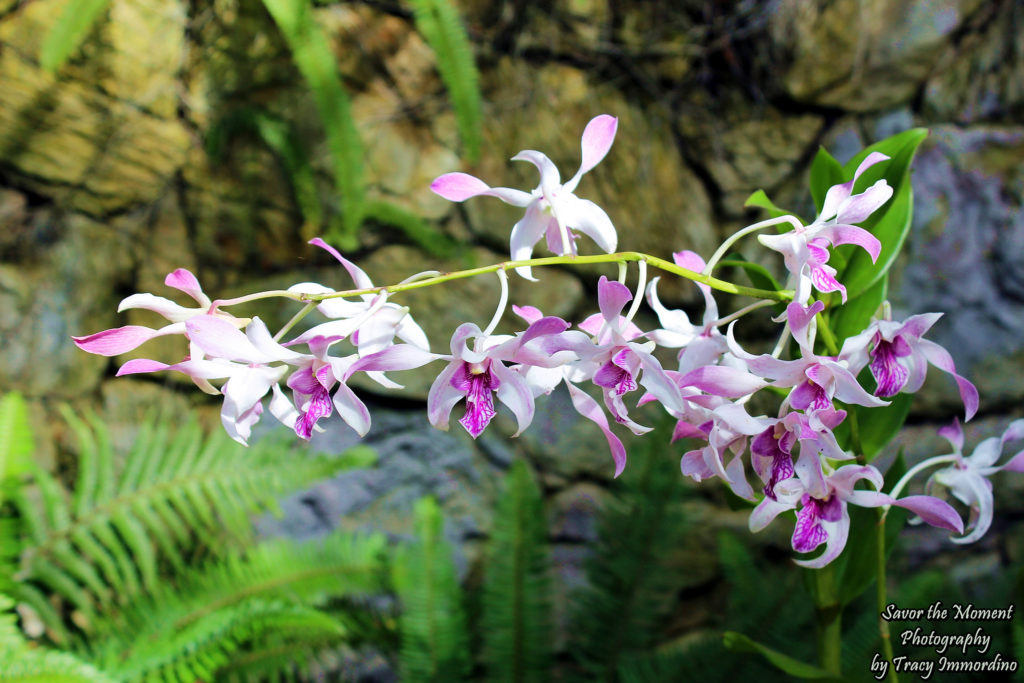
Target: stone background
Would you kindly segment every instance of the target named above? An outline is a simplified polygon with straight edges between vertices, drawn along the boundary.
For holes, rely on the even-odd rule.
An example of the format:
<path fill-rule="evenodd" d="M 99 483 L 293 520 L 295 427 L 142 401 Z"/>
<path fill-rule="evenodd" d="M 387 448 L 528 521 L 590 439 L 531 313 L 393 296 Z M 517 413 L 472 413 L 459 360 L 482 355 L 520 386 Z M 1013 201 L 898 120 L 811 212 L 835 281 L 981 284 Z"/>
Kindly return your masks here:
<path fill-rule="evenodd" d="M 914 164 L 915 219 L 905 252 L 895 267 L 891 297 L 898 315 L 945 310 L 933 334 L 982 392 L 981 413 L 967 428 L 968 447 L 1024 414 L 1024 51 L 1024 4 L 1010 0 L 775 0 L 766 2 L 549 0 L 544 2 L 459 0 L 482 76 L 485 139 L 479 164 L 462 163 L 453 115 L 431 55 L 403 3 L 317 1 L 316 16 L 331 40 L 364 142 L 370 197 L 386 197 L 423 216 L 451 237 L 472 245 L 470 258 L 480 264 L 501 259 L 518 210 L 487 198 L 455 206 L 429 193 L 428 182 L 439 173 L 462 169 L 502 186 L 534 187 L 534 168 L 507 162 L 522 147 L 543 150 L 569 175 L 577 167 L 580 131 L 599 112 L 619 116 L 619 135 L 610 155 L 581 183 L 580 194 L 603 205 L 618 227 L 621 248 L 664 254 L 686 248 L 708 255 L 722 238 L 757 216 L 742 209 L 745 196 L 761 187 L 780 205 L 812 213 L 805 187 L 808 164 L 821 144 L 845 161 L 864 145 L 914 125 L 932 129 Z M 0 0 L 0 390 L 20 389 L 32 400 L 43 456 L 53 460 L 66 438 L 54 406 L 61 401 L 96 408 L 126 438 L 147 407 L 198 408 L 216 423 L 217 405 L 174 377 L 113 378 L 123 360 L 84 355 L 68 338 L 116 326 L 158 322 L 150 312 L 115 313 L 119 299 L 138 291 L 168 295 L 162 277 L 177 266 L 190 268 L 215 298 L 313 280 L 342 289 L 349 280 L 330 258 L 311 246 L 282 164 L 254 137 L 233 137 L 219 159 L 210 156 L 204 142 L 218 120 L 241 107 L 256 107 L 290 121 L 311 153 L 322 201 L 334 211 L 329 156 L 313 102 L 270 18 L 256 0 L 115 0 L 83 48 L 55 77 L 37 64 L 41 35 L 70 0 Z M 422 406 L 428 375 L 420 373 L 405 394 L 363 393 L 375 408 L 370 442 L 382 455 L 377 469 L 328 481 L 287 502 L 285 519 L 260 522 L 267 531 L 312 536 L 334 526 L 373 524 L 403 534 L 412 500 L 430 491 L 442 498 L 468 564 L 485 536 L 501 473 L 516 456 L 529 458 L 544 486 L 562 587 L 578 583 L 596 508 L 612 487 L 612 463 L 600 432 L 580 423 L 563 393 L 542 404 L 532 429 L 514 442 L 506 413 L 475 443 L 456 426 L 448 435 L 429 430 Z M 998 513 L 991 533 L 975 546 L 955 548 L 916 528 L 910 564 L 946 567 L 959 577 L 984 576 L 1021 559 L 1024 477 L 1005 475 L 997 486 Z M 497 284 L 486 279 L 419 292 L 406 299 L 438 350 L 463 320 L 486 324 L 496 299 Z M 698 488 L 679 482 L 699 531 L 680 553 L 688 570 L 680 585 L 715 587 L 718 579 L 711 549 L 717 528 L 745 529 L 745 515 L 727 511 L 718 485 Z M 353 257 L 381 285 L 423 269 L 457 269 L 463 261 L 436 262 L 394 230 L 368 226 Z M 599 268 L 544 271 L 545 287 L 516 281 L 514 296 L 574 321 L 590 313 Z M 938 452 L 934 430 L 961 411 L 952 383 L 934 371 L 901 439 L 911 460 Z M 693 288 L 662 282 L 663 301 L 696 309 Z M 352 432 L 338 422 L 313 445 L 335 450 L 353 441 Z M 165 338 L 134 354 L 174 362 L 183 350 Z M 755 541 L 785 553 L 789 533 L 778 523 Z M 283 324 L 294 309 L 260 308 L 263 318 Z"/>

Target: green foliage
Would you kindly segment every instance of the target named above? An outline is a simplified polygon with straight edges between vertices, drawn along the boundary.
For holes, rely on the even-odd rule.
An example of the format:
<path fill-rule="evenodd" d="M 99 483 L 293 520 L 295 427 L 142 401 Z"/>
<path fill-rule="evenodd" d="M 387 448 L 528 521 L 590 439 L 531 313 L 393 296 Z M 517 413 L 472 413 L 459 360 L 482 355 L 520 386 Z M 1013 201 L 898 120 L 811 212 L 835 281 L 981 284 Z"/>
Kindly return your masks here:
<path fill-rule="evenodd" d="M 453 3 L 449 0 L 411 0 L 417 27 L 435 54 L 439 73 L 449 92 L 455 112 L 458 129 L 465 148 L 466 157 L 472 163 L 478 161 L 481 141 L 481 95 L 479 87 L 479 78 L 468 37 Z"/>
<path fill-rule="evenodd" d="M 577 596 L 570 632 L 572 652 L 588 675 L 586 680 L 614 680 L 620 662 L 629 654 L 647 650 L 660 638 L 665 618 L 674 605 L 674 595 L 679 582 L 678 571 L 670 561 L 686 530 L 680 504 L 681 484 L 678 472 L 678 457 L 656 439 L 647 438 L 635 442 L 630 451 L 631 464 L 620 479 L 616 497 L 602 510 L 596 546 L 586 565 L 589 587 Z"/>
<path fill-rule="evenodd" d="M 362 163 L 362 144 L 352 115 L 349 100 L 337 70 L 334 57 L 324 32 L 316 22 L 312 10 L 312 4 L 307 0 L 263 0 L 263 4 L 273 18 L 290 49 L 297 68 L 309 86 L 325 130 L 342 209 L 342 222 L 337 230 L 332 225 L 327 238 L 337 242 L 343 250 L 357 248 L 357 235 L 364 218 L 364 181 Z"/>
<path fill-rule="evenodd" d="M 222 158 L 228 139 L 237 134 L 255 134 L 279 159 L 292 186 L 296 202 L 303 216 L 305 225 L 301 234 L 318 234 L 323 220 L 323 212 L 317 190 L 313 169 L 307 152 L 290 124 L 264 111 L 248 107 L 235 110 L 217 121 L 208 132 L 206 140 L 208 153 L 215 159 Z"/>
<path fill-rule="evenodd" d="M 491 537 L 488 547 L 483 599 L 482 627 L 484 642 L 484 655 L 489 681 L 525 682 L 546 680 L 550 674 L 552 631 L 550 608 L 550 584 L 546 521 L 541 494 L 526 462 L 518 459 L 506 477 L 506 487 L 496 509 Z"/>
<path fill-rule="evenodd" d="M 111 0 L 73 0 L 66 5 L 63 12 L 47 33 L 43 41 L 40 54 L 40 63 L 44 70 L 54 73 L 60 68 L 82 43 Z"/>
<path fill-rule="evenodd" d="M 810 191 L 818 213 L 822 210 L 827 192 L 832 186 L 843 183 L 845 179 L 842 165 L 822 147 L 820 147 L 811 165 L 809 176 Z"/>
<path fill-rule="evenodd" d="M 795 213 L 777 206 L 773 202 L 762 189 L 758 189 L 748 197 L 744 204 L 745 208 L 761 208 L 767 211 L 771 218 L 777 218 L 788 214 L 795 215 Z M 784 230 L 784 225 L 779 227 Z"/>
<path fill-rule="evenodd" d="M 337 533 L 320 542 L 300 544 L 288 541 L 273 541 L 183 574 L 175 584 L 166 585 L 149 598 L 141 600 L 103 626 L 103 635 L 92 639 L 90 660 L 123 680 L 206 679 L 223 669 L 242 679 L 287 670 L 313 656 L 318 647 L 341 642 L 346 631 L 340 621 L 314 605 L 323 605 L 328 597 L 365 595 L 382 591 L 385 576 L 383 560 L 386 541 L 382 535 L 363 536 Z"/>
<path fill-rule="evenodd" d="M 70 654 L 38 647 L 29 644 L 22 636 L 17 626 L 15 616 L 11 610 L 14 606 L 14 601 L 0 593 L 0 678 L 0 683 L 113 683 L 114 679 L 82 660 Z"/>
<path fill-rule="evenodd" d="M 417 503 L 415 511 L 416 541 L 400 546 L 394 553 L 392 575 L 395 590 L 402 606 L 400 621 L 401 640 L 400 667 L 403 680 L 445 682 L 463 680 L 470 666 L 467 635 L 460 591 L 452 556 L 452 548 L 443 538 L 443 519 L 437 503 L 431 498 L 424 498 Z"/>
<path fill-rule="evenodd" d="M 834 251 L 846 261 L 845 268 L 839 269 L 838 280 L 846 286 L 850 300 L 856 298 L 884 276 L 900 251 L 909 231 L 912 217 L 913 197 L 910 179 L 910 166 L 917 149 L 928 133 L 927 129 L 917 128 L 893 136 L 868 147 L 848 162 L 844 168 L 844 178 L 851 178 L 858 165 L 869 154 L 876 151 L 886 154 L 891 159 L 876 164 L 863 173 L 854 188 L 854 192 L 862 191 L 883 177 L 893 189 L 893 198 L 860 225 L 881 241 L 882 249 L 875 264 L 865 250 L 851 245 L 837 247 Z"/>
<path fill-rule="evenodd" d="M 0 504 L 4 499 L 4 486 L 15 486 L 15 480 L 28 472 L 34 447 L 34 439 L 28 419 L 28 410 L 24 399 L 18 392 L 11 392 L 0 398 Z"/>
<path fill-rule="evenodd" d="M 829 326 L 836 338 L 837 344 L 841 347 L 844 340 L 864 331 L 887 298 L 888 288 L 888 275 L 885 275 L 857 297 L 850 299 L 830 316 Z"/>
<path fill-rule="evenodd" d="M 236 541 L 247 541 L 251 536 L 250 515 L 267 509 L 277 510 L 276 497 L 347 468 L 368 464 L 365 449 L 336 458 L 301 456 L 268 439 L 246 449 L 219 431 L 204 439 L 196 421 L 187 422 L 172 432 L 169 420 L 144 422 L 122 468 L 115 468 L 114 455 L 106 429 L 92 416 L 87 424 L 65 408 L 64 415 L 79 441 L 78 477 L 74 493 L 70 496 L 50 473 L 35 468 L 36 492 L 21 487 L 13 497 L 27 532 L 21 558 L 21 581 L 13 590 L 14 597 L 30 604 L 53 634 L 63 633 L 62 620 L 35 586 L 42 586 L 70 602 L 78 613 L 79 626 L 87 632 L 93 629 L 98 613 L 159 587 L 161 559 L 180 569 L 186 562 L 185 554 L 200 538 L 222 543 L 225 531 Z"/>

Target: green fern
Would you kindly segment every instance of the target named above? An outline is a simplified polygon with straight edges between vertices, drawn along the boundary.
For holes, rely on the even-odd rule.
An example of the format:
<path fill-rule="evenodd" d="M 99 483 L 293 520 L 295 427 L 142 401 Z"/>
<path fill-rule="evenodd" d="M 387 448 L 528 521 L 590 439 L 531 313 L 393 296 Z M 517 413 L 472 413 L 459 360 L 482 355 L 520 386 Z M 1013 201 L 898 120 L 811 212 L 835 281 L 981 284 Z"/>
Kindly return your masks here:
<path fill-rule="evenodd" d="M 147 598 L 143 598 L 97 628 L 98 634 L 91 638 L 90 660 L 126 680 L 167 679 L 171 676 L 205 679 L 220 670 L 264 676 L 287 671 L 319 647 L 340 644 L 346 630 L 340 621 L 313 607 L 331 597 L 375 594 L 384 590 L 384 551 L 387 543 L 383 536 L 336 533 L 319 542 L 300 543 L 282 540 L 266 542 L 244 554 L 237 554 L 185 574 Z"/>
<path fill-rule="evenodd" d="M 19 630 L 13 613 L 14 601 L 0 593 L 0 678 L 0 683 L 114 683 L 114 679 L 87 663 L 67 653 L 35 647 L 24 640 Z"/>
<path fill-rule="evenodd" d="M 74 494 L 69 496 L 52 475 L 35 468 L 36 491 L 20 487 L 13 496 L 27 533 L 21 558 L 20 582 L 11 590 L 16 598 L 32 607 L 58 640 L 64 634 L 63 621 L 37 586 L 41 586 L 70 602 L 77 611 L 78 626 L 88 632 L 97 620 L 97 608 L 108 609 L 158 586 L 161 559 L 180 569 L 198 537 L 222 541 L 225 529 L 235 542 L 251 538 L 251 515 L 268 509 L 277 511 L 276 497 L 354 466 L 366 465 L 371 457 L 363 448 L 337 458 L 303 456 L 267 439 L 246 450 L 219 431 L 204 439 L 196 421 L 187 422 L 172 434 L 168 422 L 146 421 L 121 469 L 115 476 L 114 455 L 106 429 L 92 416 L 91 427 L 65 408 L 64 415 L 79 441 L 78 476 Z"/>
<path fill-rule="evenodd" d="M 247 133 L 254 134 L 273 152 L 283 166 L 304 220 L 303 235 L 319 234 L 323 220 L 323 212 L 318 193 L 313 169 L 307 152 L 290 124 L 262 110 L 251 108 L 242 108 L 233 111 L 216 122 L 208 132 L 206 138 L 208 154 L 215 159 L 222 157 L 229 138 L 234 135 Z"/>
<path fill-rule="evenodd" d="M 478 74 L 467 34 L 456 9 L 450 0 L 411 0 L 417 27 L 435 53 L 438 70 L 451 98 L 461 139 L 465 148 L 466 157 L 472 164 L 479 159 L 481 140 L 481 97 Z"/>
<path fill-rule="evenodd" d="M 673 598 L 679 582 L 677 571 L 670 566 L 669 558 L 681 542 L 685 527 L 679 502 L 682 491 L 678 473 L 678 457 L 655 438 L 636 440 L 630 451 L 631 462 L 618 488 L 618 498 L 607 505 L 600 517 L 598 543 L 586 566 L 589 587 L 578 595 L 570 630 L 573 654 L 587 673 L 587 680 L 614 680 L 621 660 L 630 653 L 645 651 L 655 643 L 662 631 L 662 621 L 674 604 Z"/>
<path fill-rule="evenodd" d="M 489 680 L 518 682 L 548 679 L 551 655 L 552 629 L 550 621 L 550 584 L 546 525 L 541 494 L 525 461 L 517 460 L 506 478 L 506 489 L 497 506 L 491 538 L 487 551 L 486 577 L 484 586 L 482 623 L 485 657 Z"/>
<path fill-rule="evenodd" d="M 34 449 L 34 439 L 28 419 L 28 410 L 24 399 L 19 392 L 11 392 L 0 398 L 0 504 L 4 499 L 4 487 L 14 486 L 15 480 L 28 472 Z"/>
<path fill-rule="evenodd" d="M 60 16 L 47 33 L 43 41 L 40 54 L 40 63 L 43 68 L 52 73 L 58 70 L 84 41 L 108 4 L 110 0 L 72 0 L 66 6 Z"/>
<path fill-rule="evenodd" d="M 397 549 L 393 558 L 392 575 L 394 586 L 403 610 L 400 619 L 401 644 L 400 664 L 403 680 L 447 683 L 462 680 L 469 669 L 468 639 L 461 602 L 461 595 L 452 558 L 452 549 L 442 536 L 443 519 L 437 503 L 431 498 L 424 498 L 417 503 L 415 511 L 417 540 Z"/>
<path fill-rule="evenodd" d="M 324 32 L 315 21 L 310 0 L 263 0 L 264 5 L 274 20 L 290 49 L 297 68 L 310 87 L 326 134 L 342 209 L 342 223 L 339 231 L 332 228 L 328 233 L 327 238 L 338 243 L 342 249 L 355 249 L 358 245 L 357 235 L 364 218 L 364 181 L 362 163 L 362 146 L 351 111 L 349 100 L 336 68 L 334 56 Z"/>

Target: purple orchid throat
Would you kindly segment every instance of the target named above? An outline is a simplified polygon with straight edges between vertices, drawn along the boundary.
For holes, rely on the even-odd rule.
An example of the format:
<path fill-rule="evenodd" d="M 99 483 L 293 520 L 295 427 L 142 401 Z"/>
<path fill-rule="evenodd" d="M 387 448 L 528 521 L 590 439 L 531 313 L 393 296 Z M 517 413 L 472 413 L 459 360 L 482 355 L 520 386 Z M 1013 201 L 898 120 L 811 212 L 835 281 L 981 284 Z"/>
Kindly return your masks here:
<path fill-rule="evenodd" d="M 829 536 L 821 522 L 838 522 L 842 517 L 842 504 L 838 497 L 832 495 L 825 499 L 818 499 L 805 494 L 801 500 L 802 507 L 797 514 L 797 520 L 792 538 L 792 545 L 795 551 L 804 553 L 812 551 L 828 540 Z"/>
<path fill-rule="evenodd" d="M 620 396 L 636 389 L 638 385 L 633 374 L 629 368 L 630 354 L 630 349 L 622 348 L 614 357 L 603 365 L 594 375 L 594 383 L 602 387 L 613 389 L 616 395 Z"/>
<path fill-rule="evenodd" d="M 909 356 L 913 352 L 902 336 L 897 336 L 892 342 L 888 342 L 876 335 L 877 340 L 871 353 L 872 359 L 869 367 L 877 383 L 876 395 L 884 398 L 893 396 L 899 393 L 909 380 L 910 372 L 898 362 L 898 358 Z"/>
<path fill-rule="evenodd" d="M 771 426 L 756 437 L 751 444 L 751 452 L 754 457 L 754 466 L 763 479 L 767 479 L 763 491 L 765 495 L 773 499 L 777 499 L 774 489 L 776 484 L 793 476 L 795 472 L 793 463 L 791 450 L 796 437 L 786 430 L 778 437 L 776 426 Z"/>
<path fill-rule="evenodd" d="M 475 439 L 482 433 L 496 413 L 492 394 L 500 387 L 501 381 L 490 371 L 490 358 L 481 363 L 462 362 L 450 381 L 450 385 L 466 395 L 466 411 L 464 417 L 458 421 Z"/>

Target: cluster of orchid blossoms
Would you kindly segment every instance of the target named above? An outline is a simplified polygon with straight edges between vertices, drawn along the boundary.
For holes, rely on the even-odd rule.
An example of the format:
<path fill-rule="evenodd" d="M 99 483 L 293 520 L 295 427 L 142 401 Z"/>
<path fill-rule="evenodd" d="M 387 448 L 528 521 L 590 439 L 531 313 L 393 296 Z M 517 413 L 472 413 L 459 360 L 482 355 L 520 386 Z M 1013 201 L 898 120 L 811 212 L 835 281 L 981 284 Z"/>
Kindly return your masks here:
<path fill-rule="evenodd" d="M 574 194 L 581 177 L 604 158 L 615 139 L 617 118 L 600 115 L 584 131 L 579 172 L 562 184 L 557 168 L 544 153 L 521 151 L 514 159 L 533 163 L 540 172 L 540 185 L 531 192 L 493 187 L 468 174 L 450 173 L 435 179 L 432 188 L 441 197 L 460 202 L 484 194 L 526 209 L 511 233 L 511 262 L 443 276 L 429 271 L 390 287 L 376 287 L 360 268 L 318 238 L 310 243 L 333 254 L 353 279 L 356 290 L 339 291 L 314 283 L 213 302 L 202 290 L 196 278 L 183 268 L 168 275 L 166 285 L 184 292 L 199 305 L 189 308 L 152 294 L 135 294 L 121 302 L 119 309 L 148 308 L 171 321 L 160 330 L 130 325 L 74 339 L 82 350 L 108 357 L 129 352 L 154 336 L 183 335 L 189 344 L 185 359 L 171 365 L 143 358 L 124 363 L 117 375 L 171 370 L 187 374 L 205 392 L 223 395 L 222 423 L 233 439 L 245 444 L 264 409 L 306 440 L 334 410 L 360 436 L 371 428 L 369 410 L 347 384 L 357 372 L 386 387 L 399 387 L 387 374 L 439 361 L 446 363 L 432 384 L 426 405 L 430 424 L 447 430 L 451 411 L 462 402 L 465 411 L 459 422 L 475 438 L 495 416 L 495 398 L 511 411 L 518 423 L 517 436 L 532 423 L 536 398 L 564 385 L 576 410 L 606 436 L 618 476 L 626 465 L 626 451 L 610 422 L 621 425 L 638 436 L 651 429 L 635 421 L 628 406 L 656 402 L 677 420 L 672 439 L 692 439 L 699 446 L 681 456 L 681 472 L 697 480 L 719 477 L 739 497 L 753 502 L 750 527 L 754 532 L 767 526 L 780 512 L 796 511 L 793 549 L 808 554 L 825 544 L 818 556 L 799 562 L 808 567 L 823 567 L 839 555 L 849 532 L 848 504 L 912 510 L 922 520 L 965 534 L 962 517 L 944 500 L 932 495 L 899 496 L 912 475 L 938 467 L 930 474 L 925 491 L 936 493 L 945 488 L 971 510 L 966 534 L 953 540 L 973 541 L 986 531 L 992 518 L 991 474 L 1001 469 L 1024 471 L 1024 450 L 1001 466 L 996 465 L 1004 443 L 1024 438 L 1024 420 L 1015 421 L 1001 437 L 985 440 L 969 458 L 962 455 L 959 424 L 944 430 L 954 450 L 915 466 L 888 494 L 879 470 L 841 448 L 833 431 L 848 415 L 837 405 L 887 406 L 886 398 L 920 389 L 929 365 L 951 374 L 958 384 L 968 420 L 977 411 L 978 395 L 973 385 L 957 373 L 948 352 L 923 337 L 941 314 L 916 315 L 902 322 L 876 319 L 861 333 L 846 340 L 836 356 L 819 356 L 814 350 L 823 303 L 811 298 L 817 293 L 839 292 L 845 303 L 846 291 L 828 264 L 830 246 L 856 244 L 877 259 L 880 241 L 856 225 L 891 198 L 892 189 L 883 179 L 859 194 L 852 193 L 856 176 L 888 157 L 874 152 L 857 168 L 855 180 L 830 188 L 820 215 L 808 226 L 791 215 L 762 222 L 736 233 L 708 262 L 689 250 L 673 254 L 673 263 L 637 253 L 614 254 L 617 238 L 611 219 L 595 204 Z M 598 311 L 575 326 L 530 306 L 512 306 L 525 327 L 513 334 L 494 334 L 508 302 L 507 269 L 534 281 L 531 266 L 573 262 L 619 263 L 619 281 L 601 277 L 596 289 Z M 450 354 L 432 353 L 426 336 L 407 309 L 389 300 L 392 293 L 480 273 L 496 273 L 501 283 L 501 301 L 485 330 L 465 321 L 451 335 Z M 770 225 L 791 224 L 792 230 L 758 240 L 781 254 L 790 277 L 785 292 L 721 317 L 710 285 L 728 289 L 709 275 L 734 240 Z M 773 354 L 748 354 L 734 338 L 735 320 L 762 305 L 789 300 L 780 322 L 785 326 Z M 697 281 L 706 303 L 703 321 L 692 324 L 685 312 L 666 308 L 658 299 L 657 277 L 646 283 L 648 263 Z M 305 303 L 303 310 L 273 336 L 259 318 L 240 318 L 226 312 L 226 307 L 275 295 Z M 768 387 L 786 395 L 775 417 L 747 412 L 751 395 Z M 314 307 L 328 319 L 285 341 L 286 333 Z M 661 328 L 644 331 L 633 322 L 644 299 L 657 316 Z M 577 257 L 577 239 L 585 234 L 610 256 Z M 627 261 L 638 261 L 638 283 L 634 293 L 624 284 Z M 679 350 L 673 367 L 664 367 L 654 352 L 658 346 Z M 545 237 L 548 249 L 562 259 L 532 259 L 533 247 Z M 866 366 L 878 385 L 872 394 L 856 378 Z M 789 361 L 779 358 L 791 337 L 800 354 Z"/>

